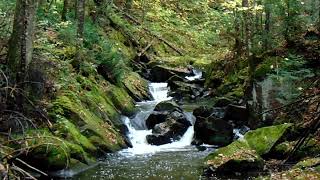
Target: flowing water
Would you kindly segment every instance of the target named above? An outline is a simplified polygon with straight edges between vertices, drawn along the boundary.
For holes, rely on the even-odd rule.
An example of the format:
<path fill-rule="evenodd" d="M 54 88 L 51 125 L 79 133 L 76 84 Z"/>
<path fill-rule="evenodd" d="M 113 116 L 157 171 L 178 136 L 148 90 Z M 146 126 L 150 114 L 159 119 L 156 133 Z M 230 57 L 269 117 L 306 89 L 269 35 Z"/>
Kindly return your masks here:
<path fill-rule="evenodd" d="M 194 133 L 193 126 L 190 127 L 179 141 L 159 146 L 150 145 L 146 141 L 146 136 L 152 133 L 151 130 L 146 130 L 145 120 L 152 112 L 157 103 L 162 101 L 171 99 L 168 95 L 168 90 L 167 83 L 151 83 L 149 88 L 154 100 L 152 101 L 141 102 L 137 103 L 139 110 L 135 117 L 131 119 L 127 117 L 122 117 L 123 122 L 127 125 L 129 131 L 128 136 L 133 146 L 132 148 L 125 149 L 117 153 L 109 154 L 103 159 L 101 159 L 101 163 L 94 167 L 73 177 L 73 179 L 155 179 L 199 179 L 202 169 L 203 158 L 209 154 L 210 150 L 202 151 L 198 151 L 191 143 Z M 189 121 L 193 124 L 195 120 L 194 116 L 190 113 L 186 112 L 185 114 Z"/>

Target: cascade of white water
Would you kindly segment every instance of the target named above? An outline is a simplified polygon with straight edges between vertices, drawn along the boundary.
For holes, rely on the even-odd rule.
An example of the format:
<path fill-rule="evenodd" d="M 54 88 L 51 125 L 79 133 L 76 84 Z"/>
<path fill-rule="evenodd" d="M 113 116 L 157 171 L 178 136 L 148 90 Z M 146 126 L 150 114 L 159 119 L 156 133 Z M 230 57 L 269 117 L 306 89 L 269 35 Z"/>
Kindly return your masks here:
<path fill-rule="evenodd" d="M 186 76 L 185 78 L 190 81 L 193 81 L 197 79 L 201 79 L 202 77 L 202 71 L 194 69 L 193 71 L 194 75 L 195 76 Z"/>
<path fill-rule="evenodd" d="M 124 116 L 122 119 L 128 128 L 129 131 L 128 136 L 131 142 L 133 147 L 124 150 L 119 153 L 126 155 L 148 154 L 152 153 L 164 151 L 181 151 L 186 150 L 185 147 L 191 145 L 192 138 L 194 133 L 193 126 L 189 127 L 189 128 L 179 141 L 174 142 L 158 146 L 148 144 L 146 140 L 146 136 L 152 134 L 152 130 L 147 130 L 145 125 L 145 121 L 152 112 L 157 103 L 163 101 L 172 99 L 168 95 L 168 90 L 167 83 L 151 83 L 149 87 L 151 93 L 155 101 L 149 101 L 137 103 L 140 110 L 134 118 L 130 119 Z M 185 113 L 187 119 L 193 124 L 195 120 L 192 113 Z"/>

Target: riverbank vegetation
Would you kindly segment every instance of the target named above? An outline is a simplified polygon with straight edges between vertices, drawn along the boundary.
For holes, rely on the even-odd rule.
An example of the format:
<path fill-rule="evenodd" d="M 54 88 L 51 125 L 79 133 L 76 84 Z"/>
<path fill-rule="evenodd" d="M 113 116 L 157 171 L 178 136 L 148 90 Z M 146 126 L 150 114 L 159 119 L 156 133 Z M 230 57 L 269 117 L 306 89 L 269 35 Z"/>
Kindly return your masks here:
<path fill-rule="evenodd" d="M 132 146 L 126 134 L 127 128 L 120 118 L 123 114 L 130 117 L 136 114 L 136 102 L 152 99 L 148 90 L 148 82 L 168 82 L 171 89 L 170 94 L 179 105 L 194 104 L 193 110 L 197 120 L 195 127 L 202 131 L 204 126 L 209 134 L 195 134 L 194 145 L 201 146 L 201 142 L 211 142 L 222 147 L 208 156 L 204 161 L 205 168 L 203 178 L 214 176 L 224 178 L 232 173 L 232 177 L 255 176 L 269 179 L 294 178 L 297 174 L 303 178 L 319 178 L 320 132 L 320 75 L 320 2 L 313 0 L 296 1 L 292 0 L 232 0 L 228 1 L 212 0 L 166 0 L 162 1 L 142 0 L 75 0 L 17 0 L 0 2 L 0 178 L 35 178 L 48 176 L 54 171 L 93 164 L 100 157 Z M 203 79 L 190 82 L 183 78 L 188 75 L 190 66 L 203 72 Z M 245 127 L 252 129 L 241 140 L 233 141 L 232 129 Z M 222 108 L 225 117 L 211 117 L 216 108 Z M 227 134 L 222 129 L 229 129 Z"/>

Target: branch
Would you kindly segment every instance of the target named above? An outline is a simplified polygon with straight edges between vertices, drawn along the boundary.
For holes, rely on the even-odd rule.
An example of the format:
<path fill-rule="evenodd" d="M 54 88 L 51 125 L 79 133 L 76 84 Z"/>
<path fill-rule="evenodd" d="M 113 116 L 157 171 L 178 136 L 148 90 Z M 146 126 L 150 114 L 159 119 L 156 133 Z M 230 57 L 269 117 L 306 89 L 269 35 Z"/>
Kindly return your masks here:
<path fill-rule="evenodd" d="M 32 166 L 18 158 L 15 159 L 18 161 L 29 168 L 36 171 L 37 172 L 45 176 L 47 176 L 49 175 L 40 170 Z"/>
<path fill-rule="evenodd" d="M 139 57 L 140 57 L 145 54 L 147 50 L 149 50 L 152 45 L 153 45 L 154 41 L 153 39 L 141 52 L 136 55 Z"/>

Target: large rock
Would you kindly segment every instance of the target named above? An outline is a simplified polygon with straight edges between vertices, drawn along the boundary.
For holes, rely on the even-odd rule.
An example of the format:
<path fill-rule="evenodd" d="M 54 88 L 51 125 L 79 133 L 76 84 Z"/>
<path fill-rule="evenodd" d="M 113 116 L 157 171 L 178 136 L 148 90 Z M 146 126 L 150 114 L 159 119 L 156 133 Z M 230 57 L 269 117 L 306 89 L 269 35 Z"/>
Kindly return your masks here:
<path fill-rule="evenodd" d="M 170 95 L 176 98 L 180 99 L 182 94 L 184 96 L 188 96 L 192 99 L 202 96 L 204 92 L 204 87 L 203 89 L 200 85 L 187 83 L 186 82 L 176 81 L 171 81 L 169 85 L 171 90 Z"/>
<path fill-rule="evenodd" d="M 226 109 L 225 115 L 224 119 L 227 120 L 233 120 L 233 122 L 237 125 L 246 125 L 248 121 L 249 115 L 249 113 L 246 107 L 245 106 L 229 105 L 228 105 Z"/>
<path fill-rule="evenodd" d="M 212 115 L 213 111 L 213 108 L 206 106 L 201 106 L 193 110 L 193 114 L 196 118 L 201 117 L 206 118 Z"/>
<path fill-rule="evenodd" d="M 202 117 L 206 118 L 210 116 L 214 116 L 219 118 L 223 118 L 225 113 L 225 109 L 224 108 L 216 107 L 201 106 L 193 110 L 193 114 L 196 118 L 198 117 Z"/>
<path fill-rule="evenodd" d="M 260 128 L 252 131 L 247 132 L 244 137 L 250 146 L 252 148 L 257 151 L 258 155 L 264 155 L 270 152 L 270 151 L 281 138 L 285 133 L 288 128 L 292 126 L 292 124 L 286 124 L 288 123 L 280 125 Z"/>
<path fill-rule="evenodd" d="M 179 140 L 187 130 L 190 125 L 191 127 L 191 124 L 182 112 L 174 111 L 168 115 L 164 122 L 155 125 L 152 131 L 153 134 L 147 136 L 147 141 L 149 144 L 156 145 L 160 145 L 168 143 Z"/>
<path fill-rule="evenodd" d="M 179 106 L 178 104 L 173 101 L 163 101 L 159 103 L 158 103 L 155 108 L 154 111 L 167 111 L 171 112 L 176 111 L 182 112 L 182 110 Z"/>
<path fill-rule="evenodd" d="M 207 156 L 205 160 L 205 163 L 207 167 L 205 171 L 205 176 L 210 177 L 214 174 L 227 174 L 229 175 L 235 173 L 244 173 L 252 171 L 263 171 L 264 162 L 262 158 L 258 154 L 255 150 L 252 149 L 246 141 L 238 140 L 226 147 L 221 148 Z"/>
<path fill-rule="evenodd" d="M 157 66 L 152 67 L 151 72 L 152 81 L 155 82 L 164 82 L 171 78 L 172 77 L 176 75 L 182 77 L 186 77 L 184 76 L 188 75 L 188 72 L 184 70 L 176 69 L 159 65 L 155 65 Z"/>
<path fill-rule="evenodd" d="M 169 114 L 169 112 L 168 111 L 160 112 L 159 112 L 156 111 L 149 115 L 149 116 L 146 120 L 146 125 L 148 129 L 152 129 L 156 126 L 155 125 L 165 122 Z"/>
<path fill-rule="evenodd" d="M 292 124 L 282 124 L 282 125 L 266 127 L 251 131 L 246 134 L 243 139 L 238 140 L 225 147 L 221 148 L 207 156 L 205 160 L 205 164 L 207 165 L 204 176 L 211 176 L 214 174 L 224 173 L 228 173 L 228 174 L 237 172 L 242 173 L 248 173 L 252 171 L 262 171 L 264 162 L 261 156 L 267 154 L 274 145 L 281 139 L 285 132 Z"/>
<path fill-rule="evenodd" d="M 231 143 L 233 138 L 233 126 L 226 121 L 212 116 L 211 116 L 207 118 L 199 117 L 197 118 L 194 127 L 195 134 L 194 137 L 195 144 L 201 144 L 203 143 L 212 145 L 225 146 Z"/>

